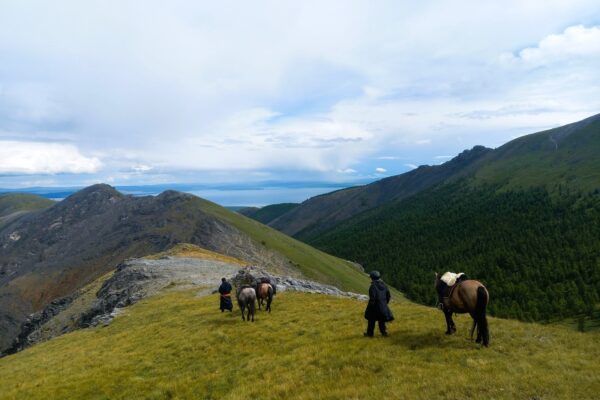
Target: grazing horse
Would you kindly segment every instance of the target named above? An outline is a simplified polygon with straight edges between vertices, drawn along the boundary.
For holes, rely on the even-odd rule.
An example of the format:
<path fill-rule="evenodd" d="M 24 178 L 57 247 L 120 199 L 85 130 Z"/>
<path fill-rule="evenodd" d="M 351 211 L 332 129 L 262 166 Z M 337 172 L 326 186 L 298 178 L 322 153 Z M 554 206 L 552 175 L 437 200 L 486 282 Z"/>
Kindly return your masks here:
<path fill-rule="evenodd" d="M 250 321 L 250 318 L 252 318 L 252 322 L 254 322 L 256 295 L 255 289 L 250 286 L 242 286 L 237 289 L 237 294 L 238 304 L 240 309 L 242 313 L 242 319 Z M 247 318 L 244 313 L 247 308 Z"/>
<path fill-rule="evenodd" d="M 490 341 L 486 310 L 489 299 L 489 293 L 483 284 L 478 281 L 468 279 L 460 281 L 452 286 L 445 302 L 442 307 L 446 319 L 447 329 L 446 334 L 451 334 L 456 332 L 456 327 L 452 318 L 452 313 L 469 313 L 473 319 L 473 323 L 471 331 L 471 340 L 476 327 L 477 329 L 477 336 L 476 343 L 482 343 L 487 347 Z M 436 271 L 435 276 L 435 287 L 438 291 L 445 285 L 440 276 Z"/>
<path fill-rule="evenodd" d="M 273 287 L 270 283 L 266 282 L 261 282 L 257 284 L 256 292 L 257 294 L 258 305 L 259 311 L 261 308 L 261 306 L 266 299 L 266 306 L 265 310 L 271 313 L 271 305 L 273 298 L 274 291 Z"/>

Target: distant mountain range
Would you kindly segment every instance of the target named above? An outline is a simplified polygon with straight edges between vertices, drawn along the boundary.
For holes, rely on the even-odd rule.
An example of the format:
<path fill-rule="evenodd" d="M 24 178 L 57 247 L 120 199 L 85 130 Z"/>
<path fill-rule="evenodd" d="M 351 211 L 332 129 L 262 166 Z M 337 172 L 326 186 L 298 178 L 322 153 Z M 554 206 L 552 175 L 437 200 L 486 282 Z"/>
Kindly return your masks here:
<path fill-rule="evenodd" d="M 168 190 L 157 196 L 138 197 L 123 195 L 111 186 L 100 184 L 81 190 L 59 202 L 53 202 L 33 195 L 7 194 L 0 197 L 0 216 L 3 222 L 0 226 L 0 352 L 9 346 L 27 315 L 40 310 L 51 301 L 71 293 L 110 271 L 126 258 L 143 256 L 168 249 L 178 243 L 191 243 L 212 251 L 240 259 L 248 263 L 267 267 L 272 271 L 283 271 L 288 275 L 304 276 L 348 290 L 363 291 L 368 285 L 366 277 L 355 265 L 323 253 L 261 224 L 217 205 L 192 195 Z"/>
<path fill-rule="evenodd" d="M 161 184 L 139 185 L 118 185 L 114 187 L 124 194 L 129 194 L 137 196 L 156 195 L 168 190 L 174 190 L 189 193 L 208 191 L 223 191 L 227 192 L 278 189 L 295 189 L 318 188 L 333 190 L 348 186 L 348 183 L 342 182 L 312 181 L 287 181 L 271 180 L 243 183 L 183 183 Z M 0 188 L 0 194 L 19 193 L 33 194 L 50 199 L 63 199 L 83 189 L 85 187 L 77 186 L 67 186 L 63 187 L 43 187 L 9 188 Z M 246 205 L 238 206 L 234 204 L 224 204 L 233 208 L 246 208 L 250 203 L 246 203 Z M 366 181 L 359 181 L 355 183 L 366 183 Z"/>
<path fill-rule="evenodd" d="M 368 269 L 381 269 L 389 282 L 417 301 L 433 305 L 434 296 L 431 290 L 433 271 L 463 271 L 489 284 L 492 295 L 491 311 L 498 315 L 526 319 L 550 319 L 579 314 L 592 315 L 600 297 L 600 152 L 600 114 L 579 122 L 518 138 L 496 149 L 477 146 L 438 166 L 423 166 L 404 174 L 388 178 L 366 185 L 333 192 L 312 198 L 271 221 L 269 225 L 331 253 L 361 263 Z"/>

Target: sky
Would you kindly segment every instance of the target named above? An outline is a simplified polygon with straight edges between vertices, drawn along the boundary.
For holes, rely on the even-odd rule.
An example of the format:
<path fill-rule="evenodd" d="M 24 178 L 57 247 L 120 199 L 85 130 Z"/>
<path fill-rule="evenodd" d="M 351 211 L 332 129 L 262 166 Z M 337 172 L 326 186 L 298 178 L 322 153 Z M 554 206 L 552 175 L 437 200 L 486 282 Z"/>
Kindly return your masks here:
<path fill-rule="evenodd" d="M 145 185 L 182 183 L 229 184 L 271 182 L 335 182 L 343 186 L 399 174 L 423 164 L 438 164 L 475 145 L 496 147 L 516 137 L 583 119 L 600 111 L 600 6 L 597 1 L 509 1 L 236 1 L 54 1 L 0 0 L 0 188 L 18 188 L 34 186 L 84 186 L 99 182 L 117 185 Z"/>

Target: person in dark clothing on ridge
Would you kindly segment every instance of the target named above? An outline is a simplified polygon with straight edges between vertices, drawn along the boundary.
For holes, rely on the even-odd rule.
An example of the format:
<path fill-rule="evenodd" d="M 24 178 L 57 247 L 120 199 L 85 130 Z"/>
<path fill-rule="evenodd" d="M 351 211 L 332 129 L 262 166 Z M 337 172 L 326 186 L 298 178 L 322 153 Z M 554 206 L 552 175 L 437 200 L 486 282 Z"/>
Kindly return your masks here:
<path fill-rule="evenodd" d="M 380 279 L 380 273 L 377 271 L 372 271 L 369 275 L 372 280 L 369 290 L 369 301 L 365 311 L 364 317 L 368 320 L 367 331 L 363 334 L 368 337 L 374 337 L 375 322 L 377 321 L 382 336 L 387 336 L 386 322 L 391 322 L 394 318 L 388 306 L 391 296 L 389 289 L 386 286 Z"/>
<path fill-rule="evenodd" d="M 231 294 L 232 288 L 231 283 L 227 282 L 226 278 L 222 278 L 222 282 L 218 290 L 220 294 L 220 309 L 222 313 L 226 309 L 232 312 L 233 304 L 231 298 Z"/>

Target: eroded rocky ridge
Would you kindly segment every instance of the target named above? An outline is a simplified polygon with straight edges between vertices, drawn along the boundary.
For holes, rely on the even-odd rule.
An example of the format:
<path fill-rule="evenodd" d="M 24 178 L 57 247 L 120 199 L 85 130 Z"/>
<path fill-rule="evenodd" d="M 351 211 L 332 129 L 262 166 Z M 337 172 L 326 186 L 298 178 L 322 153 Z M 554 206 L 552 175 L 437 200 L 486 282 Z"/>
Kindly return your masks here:
<path fill-rule="evenodd" d="M 220 261 L 181 257 L 165 257 L 157 260 L 142 258 L 130 259 L 118 265 L 113 275 L 98 283 L 95 293 L 89 294 L 95 287 L 84 289 L 53 301 L 40 312 L 32 314 L 25 320 L 17 337 L 5 354 L 12 354 L 32 345 L 74 330 L 108 324 L 127 307 L 147 297 L 158 293 L 163 290 L 178 290 L 198 287 L 200 296 L 215 293 L 222 277 L 228 278 L 234 286 L 249 285 L 253 286 L 262 278 L 266 278 L 276 286 L 276 292 L 295 291 L 348 297 L 366 301 L 368 296 L 342 291 L 336 287 L 290 276 L 283 276 L 274 274 L 265 268 L 254 266 L 239 267 L 241 265 Z"/>

